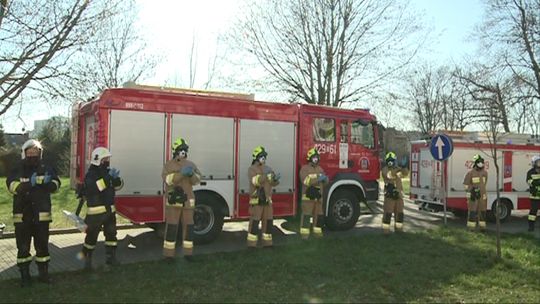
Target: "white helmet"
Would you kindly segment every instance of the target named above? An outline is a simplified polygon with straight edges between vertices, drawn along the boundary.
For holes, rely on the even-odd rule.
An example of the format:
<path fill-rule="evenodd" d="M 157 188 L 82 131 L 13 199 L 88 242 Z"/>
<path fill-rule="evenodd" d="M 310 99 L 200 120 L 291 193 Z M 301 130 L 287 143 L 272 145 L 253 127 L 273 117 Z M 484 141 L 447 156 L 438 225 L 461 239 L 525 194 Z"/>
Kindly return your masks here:
<path fill-rule="evenodd" d="M 29 139 L 22 145 L 21 150 L 21 159 L 25 159 L 26 158 L 25 151 L 30 148 L 35 147 L 37 147 L 40 151 L 40 160 L 42 157 L 43 149 L 41 143 L 37 140 L 33 139 Z"/>
<path fill-rule="evenodd" d="M 538 161 L 540 161 L 540 155 L 535 155 L 537 156 L 533 156 L 531 160 L 531 163 L 532 167 L 535 167 L 535 163 Z"/>
<path fill-rule="evenodd" d="M 104 158 L 109 157 L 111 157 L 111 153 L 110 152 L 107 148 L 103 147 L 97 147 L 92 151 L 91 158 L 91 164 L 98 166 L 101 164 L 101 160 Z"/>

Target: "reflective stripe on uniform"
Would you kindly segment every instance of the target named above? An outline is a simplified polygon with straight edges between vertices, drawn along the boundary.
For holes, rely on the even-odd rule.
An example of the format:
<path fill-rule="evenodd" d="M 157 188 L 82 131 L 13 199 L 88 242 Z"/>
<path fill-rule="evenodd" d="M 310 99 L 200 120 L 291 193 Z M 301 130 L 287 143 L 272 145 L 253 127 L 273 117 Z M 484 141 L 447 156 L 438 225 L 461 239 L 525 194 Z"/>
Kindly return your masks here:
<path fill-rule="evenodd" d="M 318 227 L 314 227 L 313 230 L 314 233 L 317 234 L 322 234 L 322 228 Z"/>
<path fill-rule="evenodd" d="M 117 241 L 105 241 L 105 246 L 109 246 L 112 247 L 117 246 Z"/>
<path fill-rule="evenodd" d="M 184 248 L 188 249 L 193 248 L 193 242 L 191 241 L 183 241 L 183 248 Z"/>
<path fill-rule="evenodd" d="M 121 190 L 122 189 L 124 185 L 124 182 L 121 178 L 120 180 L 121 182 L 119 186 L 114 187 L 114 190 L 117 191 Z"/>
<path fill-rule="evenodd" d="M 16 194 L 16 190 L 17 188 L 20 184 L 20 182 L 18 181 L 12 181 L 10 184 L 8 189 L 10 193 L 15 194 Z"/>
<path fill-rule="evenodd" d="M 257 205 L 259 201 L 258 198 L 251 198 L 249 202 L 250 205 Z"/>
<path fill-rule="evenodd" d="M 87 210 L 86 214 L 89 215 L 95 215 L 105 213 L 107 212 L 107 210 L 106 206 L 102 205 L 100 206 L 88 207 Z M 115 212 L 115 207 L 113 206 L 111 206 L 111 212 Z"/>
<path fill-rule="evenodd" d="M 96 181 L 96 185 L 98 189 L 100 192 L 106 189 L 106 184 L 104 179 L 102 178 Z"/>
<path fill-rule="evenodd" d="M 33 258 L 32 256 L 28 256 L 28 257 L 21 258 L 17 258 L 17 264 L 20 264 L 24 263 L 31 262 Z"/>
<path fill-rule="evenodd" d="M 536 216 L 534 215 L 528 215 L 528 220 L 531 221 L 535 221 L 536 220 Z"/>
<path fill-rule="evenodd" d="M 467 227 L 472 228 L 474 228 L 476 226 L 476 222 L 470 221 L 467 222 Z"/>
<path fill-rule="evenodd" d="M 13 222 L 16 223 L 22 223 L 23 221 L 23 214 L 21 213 L 17 213 L 13 214 Z"/>
<path fill-rule="evenodd" d="M 51 215 L 51 213 L 49 212 L 39 212 L 39 221 L 50 221 L 52 220 Z"/>
<path fill-rule="evenodd" d="M 189 199 L 188 202 L 189 205 L 186 207 L 194 207 L 195 205 L 195 199 Z"/>
<path fill-rule="evenodd" d="M 301 234 L 304 235 L 309 234 L 310 232 L 309 228 L 301 228 L 300 231 Z"/>
<path fill-rule="evenodd" d="M 163 248 L 168 249 L 175 249 L 176 243 L 175 241 L 164 241 L 163 246 Z"/>
<path fill-rule="evenodd" d="M 473 183 L 480 183 L 480 177 L 473 177 L 472 180 Z"/>
<path fill-rule="evenodd" d="M 175 175 L 175 173 L 170 173 L 172 174 L 168 174 L 166 177 L 165 181 L 167 185 L 171 185 L 173 184 L 173 180 Z"/>
<path fill-rule="evenodd" d="M 84 242 L 83 247 L 84 247 L 88 249 L 93 250 L 95 247 L 95 245 L 92 245 L 85 243 Z"/>
<path fill-rule="evenodd" d="M 486 226 L 486 222 L 484 221 L 479 221 L 479 227 L 481 228 L 485 228 Z"/>
<path fill-rule="evenodd" d="M 52 181 L 56 186 L 56 190 L 55 188 L 54 192 L 58 191 L 60 187 L 60 183 L 56 180 L 53 179 Z"/>
<path fill-rule="evenodd" d="M 37 255 L 35 258 L 36 262 L 42 263 L 50 261 L 50 256 L 37 257 Z"/>
<path fill-rule="evenodd" d="M 272 234 L 263 233 L 263 239 L 264 241 L 268 241 L 272 240 Z"/>
<path fill-rule="evenodd" d="M 313 199 L 308 198 L 305 194 L 303 195 L 302 196 L 302 200 L 308 200 L 309 201 Z"/>
<path fill-rule="evenodd" d="M 258 186 L 260 185 L 259 178 L 260 180 L 261 175 L 256 175 L 254 176 L 253 176 L 251 181 L 253 185 Z"/>
<path fill-rule="evenodd" d="M 249 233 L 248 232 L 247 239 L 249 241 L 257 241 L 257 235 Z"/>
<path fill-rule="evenodd" d="M 395 226 L 396 228 L 401 229 L 403 227 L 403 223 L 397 222 L 396 221 Z"/>
<path fill-rule="evenodd" d="M 387 230 L 390 229 L 390 225 L 385 223 L 382 224 L 383 229 Z"/>
<path fill-rule="evenodd" d="M 471 193 L 469 192 L 466 193 L 466 198 L 469 199 L 471 198 Z"/>

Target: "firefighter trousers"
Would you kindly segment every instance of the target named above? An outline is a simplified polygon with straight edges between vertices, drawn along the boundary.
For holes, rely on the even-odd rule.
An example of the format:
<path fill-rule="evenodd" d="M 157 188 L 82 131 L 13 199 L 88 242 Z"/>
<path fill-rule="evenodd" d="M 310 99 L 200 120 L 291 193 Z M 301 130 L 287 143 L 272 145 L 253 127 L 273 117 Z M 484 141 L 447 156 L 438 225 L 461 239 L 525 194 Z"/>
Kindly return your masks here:
<path fill-rule="evenodd" d="M 528 217 L 529 231 L 533 231 L 534 230 L 535 222 L 537 218 L 537 215 L 540 204 L 540 200 L 538 199 L 530 199 L 531 202 L 531 206 Z"/>
<path fill-rule="evenodd" d="M 86 255 L 95 249 L 99 233 L 103 227 L 103 231 L 105 238 L 105 245 L 107 254 L 113 251 L 117 246 L 117 239 L 116 214 L 113 210 L 113 212 L 103 212 L 105 213 L 86 215 L 85 222 L 88 227 L 87 227 L 85 240 L 83 246 L 83 253 Z"/>
<path fill-rule="evenodd" d="M 479 200 L 468 200 L 468 211 L 467 228 L 472 230 L 476 228 L 477 224 L 481 230 L 486 230 L 486 217 L 487 203 L 487 199 L 481 199 Z"/>
<path fill-rule="evenodd" d="M 311 224 L 313 224 L 313 232 L 314 236 L 322 236 L 323 212 L 323 205 L 321 199 L 317 200 L 302 200 L 302 211 L 300 223 L 300 232 L 302 239 L 308 239 L 311 231 Z"/>
<path fill-rule="evenodd" d="M 164 257 L 171 258 L 175 257 L 176 253 L 176 244 L 180 222 L 182 226 L 182 240 L 183 256 L 191 256 L 193 253 L 193 226 L 194 222 L 193 218 L 194 214 L 194 207 L 195 203 L 193 199 L 185 206 L 182 204 L 166 204 L 166 223 L 163 247 L 163 253 Z"/>
<path fill-rule="evenodd" d="M 253 204 L 255 205 L 250 205 L 249 210 L 250 217 L 247 238 L 247 246 L 253 248 L 257 247 L 257 243 L 259 236 L 259 221 L 262 221 L 262 247 L 268 247 L 273 245 L 272 236 L 271 230 L 273 226 L 273 211 L 272 204 Z"/>
<path fill-rule="evenodd" d="M 39 265 L 48 263 L 50 259 L 48 247 L 49 235 L 49 221 L 33 222 L 24 222 L 15 223 L 15 233 L 17 249 L 17 265 L 21 268 L 28 267 L 32 260 L 32 257 L 30 253 L 31 242 L 33 236 L 34 247 L 36 254 L 36 263 Z"/>
<path fill-rule="evenodd" d="M 395 231 L 403 231 L 404 211 L 404 202 L 402 198 L 395 199 L 391 198 L 385 197 L 383 205 L 383 214 L 382 225 L 384 233 L 390 233 L 390 226 L 392 215 L 394 213 L 395 228 L 394 226 Z"/>

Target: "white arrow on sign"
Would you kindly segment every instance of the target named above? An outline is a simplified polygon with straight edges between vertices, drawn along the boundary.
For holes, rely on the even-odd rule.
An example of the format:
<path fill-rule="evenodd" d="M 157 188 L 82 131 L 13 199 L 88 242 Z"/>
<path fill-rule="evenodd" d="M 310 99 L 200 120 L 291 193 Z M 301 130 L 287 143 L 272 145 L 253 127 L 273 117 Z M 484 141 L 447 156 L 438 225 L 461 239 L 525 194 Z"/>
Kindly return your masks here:
<path fill-rule="evenodd" d="M 438 149 L 438 158 L 441 159 L 443 158 L 443 150 L 442 150 L 445 145 L 441 137 L 438 137 L 438 138 L 435 145 Z"/>

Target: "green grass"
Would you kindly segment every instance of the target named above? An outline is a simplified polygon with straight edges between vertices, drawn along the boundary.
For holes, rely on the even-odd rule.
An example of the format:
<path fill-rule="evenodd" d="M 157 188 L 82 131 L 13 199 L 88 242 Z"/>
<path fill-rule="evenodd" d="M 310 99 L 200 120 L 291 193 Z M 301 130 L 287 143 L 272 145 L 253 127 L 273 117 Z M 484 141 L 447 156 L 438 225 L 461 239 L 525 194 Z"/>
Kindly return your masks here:
<path fill-rule="evenodd" d="M 50 287 L 42 285 L 34 286 L 31 292 L 16 287 L 18 280 L 12 280 L 0 283 L 0 302 L 203 302 L 465 302 L 538 302 L 539 296 L 540 267 L 539 242 L 531 237 L 523 235 L 503 235 L 503 260 L 496 261 L 494 236 L 466 232 L 462 229 L 441 229 L 431 231 L 385 236 L 377 234 L 338 238 L 326 238 L 304 242 L 294 242 L 272 249 L 212 254 L 200 257 L 199 263 L 188 263 L 180 259 L 172 264 L 160 261 L 119 266 L 115 271 L 96 270 L 91 274 L 76 272 L 54 275 L 55 285 Z"/>
<path fill-rule="evenodd" d="M 60 228 L 72 228 L 74 227 L 71 222 L 66 219 L 62 212 L 63 209 L 73 212 L 75 211 L 78 205 L 78 199 L 76 198 L 75 191 L 70 188 L 69 178 L 61 178 L 61 186 L 59 191 L 51 195 L 52 203 L 52 217 L 53 221 L 50 225 L 51 229 Z M 6 183 L 6 178 L 2 177 L 0 180 L 0 223 L 5 223 L 6 227 L 5 231 L 13 231 L 14 229 L 12 218 L 12 209 L 13 195 L 7 190 Z M 118 223 L 128 223 L 128 221 L 118 216 Z M 82 216 L 84 214 L 85 207 L 83 208 Z"/>

